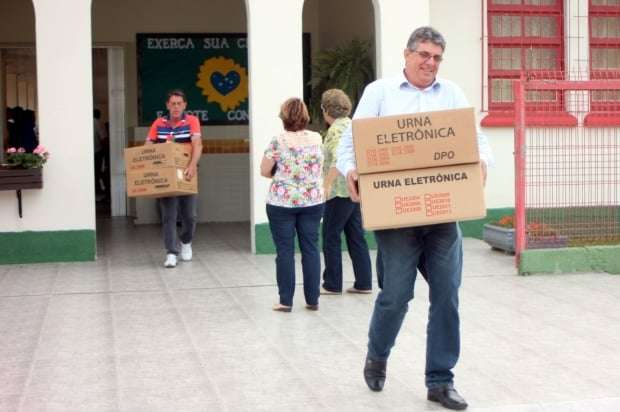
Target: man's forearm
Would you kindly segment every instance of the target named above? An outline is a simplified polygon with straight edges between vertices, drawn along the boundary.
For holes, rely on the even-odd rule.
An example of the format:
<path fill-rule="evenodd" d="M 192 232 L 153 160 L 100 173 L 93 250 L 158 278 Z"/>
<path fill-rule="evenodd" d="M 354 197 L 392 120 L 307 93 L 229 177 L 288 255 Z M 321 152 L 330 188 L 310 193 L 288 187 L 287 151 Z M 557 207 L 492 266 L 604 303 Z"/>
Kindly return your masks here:
<path fill-rule="evenodd" d="M 192 142 L 192 155 L 190 161 L 190 165 L 195 166 L 197 166 L 199 162 L 202 155 L 202 141 L 199 137 L 199 139 L 193 139 Z"/>

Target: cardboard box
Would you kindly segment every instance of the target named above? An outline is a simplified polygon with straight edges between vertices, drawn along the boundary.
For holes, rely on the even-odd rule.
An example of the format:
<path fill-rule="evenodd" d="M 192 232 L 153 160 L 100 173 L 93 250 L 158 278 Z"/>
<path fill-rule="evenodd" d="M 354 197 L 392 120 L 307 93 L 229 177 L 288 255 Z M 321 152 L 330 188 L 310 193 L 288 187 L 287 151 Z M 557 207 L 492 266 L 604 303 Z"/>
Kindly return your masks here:
<path fill-rule="evenodd" d="M 366 230 L 372 230 L 416 226 L 482 218 L 486 215 L 481 168 L 479 163 L 373 174 L 359 175 L 359 185 L 363 225 Z"/>
<path fill-rule="evenodd" d="M 168 143 L 152 144 L 139 146 L 125 149 L 124 154 L 125 165 L 127 173 L 142 170 L 165 167 L 174 167 L 185 168 L 190 162 L 192 148 L 190 144 Z"/>
<path fill-rule="evenodd" d="M 358 173 L 362 174 L 433 167 L 456 164 L 474 163 L 479 161 L 479 157 L 474 112 L 473 108 L 460 109 L 362 119 L 355 119 L 352 124 L 353 139 Z"/>
<path fill-rule="evenodd" d="M 140 170 L 127 173 L 127 191 L 128 197 L 163 197 L 194 194 L 198 193 L 197 176 L 188 181 L 183 177 L 184 168 L 170 167 L 163 167 Z"/>

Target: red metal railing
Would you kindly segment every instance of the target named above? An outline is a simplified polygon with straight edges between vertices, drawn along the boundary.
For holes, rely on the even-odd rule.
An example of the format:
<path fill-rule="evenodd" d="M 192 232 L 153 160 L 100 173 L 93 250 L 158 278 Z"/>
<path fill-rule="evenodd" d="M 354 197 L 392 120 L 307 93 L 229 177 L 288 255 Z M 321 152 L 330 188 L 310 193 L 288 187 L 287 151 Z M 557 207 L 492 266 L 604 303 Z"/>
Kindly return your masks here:
<path fill-rule="evenodd" d="M 515 164 L 515 244 L 517 263 L 523 250 L 539 248 L 613 244 L 620 244 L 620 81 L 618 77 L 606 79 L 572 81 L 562 80 L 565 76 L 556 76 L 556 80 L 545 80 L 529 79 L 522 74 L 520 79 L 513 82 L 515 134 L 514 146 Z M 553 119 L 557 114 L 557 105 L 542 105 L 536 99 L 540 96 L 548 96 L 551 92 L 561 96 L 564 114 L 574 120 L 562 126 L 553 126 Z M 571 78 L 583 78 L 579 76 L 566 76 Z M 545 125 L 545 117 L 551 120 Z"/>

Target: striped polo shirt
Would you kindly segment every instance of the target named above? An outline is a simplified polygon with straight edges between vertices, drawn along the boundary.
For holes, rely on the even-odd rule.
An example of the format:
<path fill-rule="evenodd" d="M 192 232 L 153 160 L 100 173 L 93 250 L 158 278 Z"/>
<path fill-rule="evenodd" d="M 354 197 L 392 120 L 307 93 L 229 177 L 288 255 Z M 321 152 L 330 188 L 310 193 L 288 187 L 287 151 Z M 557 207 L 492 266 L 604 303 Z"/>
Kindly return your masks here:
<path fill-rule="evenodd" d="M 178 143 L 190 143 L 193 136 L 201 137 L 200 123 L 197 117 L 186 113 L 182 113 L 180 120 L 175 123 L 170 120 L 168 116 L 163 116 L 156 119 L 152 125 L 147 136 L 147 139 L 155 143 L 164 143 L 168 141 L 172 141 Z"/>

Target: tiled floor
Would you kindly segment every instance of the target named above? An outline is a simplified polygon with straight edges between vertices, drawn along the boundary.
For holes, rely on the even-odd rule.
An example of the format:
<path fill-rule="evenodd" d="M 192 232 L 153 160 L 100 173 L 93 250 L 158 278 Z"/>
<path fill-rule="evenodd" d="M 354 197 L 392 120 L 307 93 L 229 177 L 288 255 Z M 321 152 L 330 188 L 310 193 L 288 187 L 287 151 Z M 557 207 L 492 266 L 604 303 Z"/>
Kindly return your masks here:
<path fill-rule="evenodd" d="M 423 375 L 427 289 L 423 280 L 416 284 L 416 295 L 388 366 L 388 380 L 382 393 L 369 392 L 361 376 L 368 322 L 375 295 L 322 296 L 318 313 L 304 310 L 300 284 L 292 314 L 274 313 L 269 308 L 277 300 L 273 255 L 250 255 L 248 224 L 201 225 L 194 246 L 194 261 L 181 263 L 176 269 L 164 269 L 158 226 L 134 227 L 123 219 L 99 221 L 98 242 L 99 256 L 97 262 L 0 266 L 0 411 L 290 411 L 434 411 L 442 408 L 425 400 Z M 620 411 L 620 277 L 604 274 L 581 274 L 516 277 L 512 257 L 493 251 L 479 240 L 465 239 L 465 276 L 461 293 L 463 350 L 456 372 L 458 389 L 469 400 L 471 411 L 523 412 Z M 351 266 L 345 255 L 345 280 L 352 281 Z"/>

